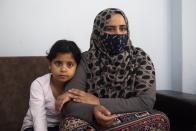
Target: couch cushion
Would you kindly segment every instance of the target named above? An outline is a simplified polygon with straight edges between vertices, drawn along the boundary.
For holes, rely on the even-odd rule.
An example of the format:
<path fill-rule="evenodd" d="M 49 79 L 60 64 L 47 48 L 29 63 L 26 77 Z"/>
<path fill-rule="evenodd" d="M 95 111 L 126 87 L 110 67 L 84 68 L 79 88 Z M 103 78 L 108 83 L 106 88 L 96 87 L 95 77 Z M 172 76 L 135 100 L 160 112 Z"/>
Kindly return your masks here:
<path fill-rule="evenodd" d="M 20 130 L 23 120 L 24 117 L 28 108 L 29 94 L 29 88 L 32 81 L 39 76 L 40 76 L 48 72 L 48 67 L 46 58 L 43 56 L 38 56 L 34 57 L 0 57 L 0 84 L 1 82 L 0 91 L 0 104 L 1 102 L 0 111 L 0 126 L 2 131 L 7 131 Z"/>
<path fill-rule="evenodd" d="M 196 95 L 194 94 L 190 94 L 176 91 L 164 90 L 160 90 L 158 91 L 157 92 L 157 98 L 155 106 L 155 108 L 162 111 L 167 114 L 170 119 L 171 127 L 175 131 L 190 131 L 194 130 L 194 126 L 196 123 Z"/>

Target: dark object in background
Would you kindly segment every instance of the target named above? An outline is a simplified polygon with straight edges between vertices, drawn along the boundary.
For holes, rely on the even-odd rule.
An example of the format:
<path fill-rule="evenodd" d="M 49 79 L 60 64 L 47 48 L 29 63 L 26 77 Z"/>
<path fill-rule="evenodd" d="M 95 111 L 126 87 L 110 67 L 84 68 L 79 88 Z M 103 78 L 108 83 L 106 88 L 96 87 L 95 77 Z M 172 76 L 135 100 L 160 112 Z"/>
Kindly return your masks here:
<path fill-rule="evenodd" d="M 30 90 L 30 86 L 31 82 L 39 76 L 46 74 L 48 71 L 48 67 L 47 60 L 44 56 L 38 57 L 40 56 L 34 56 L 32 57 L 0 57 L 0 110 L 0 130 L 3 131 L 20 131 L 23 121 L 25 115 L 28 109 L 29 96 Z"/>
<path fill-rule="evenodd" d="M 157 100 L 155 105 L 155 109 L 159 110 L 165 113 L 166 113 L 170 120 L 171 130 L 172 131 L 196 131 L 196 95 L 185 93 L 174 91 L 164 90 L 161 90 L 157 91 Z"/>

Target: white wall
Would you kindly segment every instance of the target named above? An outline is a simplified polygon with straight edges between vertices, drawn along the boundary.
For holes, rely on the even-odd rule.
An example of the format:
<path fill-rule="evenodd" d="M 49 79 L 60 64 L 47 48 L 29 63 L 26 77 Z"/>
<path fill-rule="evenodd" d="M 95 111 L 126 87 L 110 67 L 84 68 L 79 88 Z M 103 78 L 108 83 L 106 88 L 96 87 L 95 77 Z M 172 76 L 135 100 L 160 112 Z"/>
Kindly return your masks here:
<path fill-rule="evenodd" d="M 196 54 L 196 50 L 195 52 L 196 46 L 195 42 L 196 40 L 196 1 L 194 0 L 172 0 L 171 3 L 171 55 L 171 77 L 172 83 L 171 81 L 172 90 L 175 90 L 189 93 L 196 94 L 196 87 L 195 89 L 196 83 L 196 60 L 195 62 Z"/>
<path fill-rule="evenodd" d="M 114 7 L 121 8 L 127 14 L 130 25 L 131 37 L 134 45 L 143 48 L 151 57 L 155 66 L 157 77 L 157 89 L 171 89 L 171 46 L 171 33 L 170 0 L 125 0 L 121 1 L 113 0 L 0 0 L 0 56 L 34 56 L 45 55 L 45 53 L 56 40 L 64 38 L 76 41 L 83 52 L 89 48 L 89 41 L 94 19 L 98 12 L 99 12 L 103 9 L 110 7 Z"/>
<path fill-rule="evenodd" d="M 182 0 L 182 40 L 183 46 L 182 50 L 183 54 L 183 92 L 193 93 L 196 94 L 196 1 L 194 0 Z"/>
<path fill-rule="evenodd" d="M 182 57 L 182 4 L 181 0 L 172 0 L 171 3 L 170 8 L 171 6 L 171 29 L 170 27 L 171 31 L 171 58 L 170 60 L 172 61 L 168 64 L 171 64 L 171 84 L 172 90 L 181 91 L 182 91 L 182 62 L 183 64 Z"/>

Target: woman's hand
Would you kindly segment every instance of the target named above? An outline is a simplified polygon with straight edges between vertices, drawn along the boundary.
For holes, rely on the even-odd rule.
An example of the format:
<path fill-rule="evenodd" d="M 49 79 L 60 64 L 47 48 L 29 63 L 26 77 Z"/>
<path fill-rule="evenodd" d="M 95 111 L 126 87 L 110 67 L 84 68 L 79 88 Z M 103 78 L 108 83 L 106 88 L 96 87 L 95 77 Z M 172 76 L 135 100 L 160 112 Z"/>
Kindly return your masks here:
<path fill-rule="evenodd" d="M 77 102 L 90 104 L 95 105 L 100 105 L 100 103 L 99 98 L 89 93 L 87 93 L 81 90 L 77 89 L 71 89 L 67 91 L 71 94 L 72 94 L 73 98 L 73 101 Z"/>
<path fill-rule="evenodd" d="M 96 120 L 99 125 L 102 125 L 100 126 L 107 128 L 105 127 L 110 127 L 115 121 L 116 120 L 116 116 L 115 115 L 111 115 L 111 112 L 107 109 L 104 107 L 100 105 L 99 106 L 95 106 L 94 109 L 94 115 Z"/>
<path fill-rule="evenodd" d="M 64 104 L 65 103 L 69 101 L 73 98 L 73 95 L 72 94 L 68 92 L 64 92 L 64 93 L 57 97 L 57 99 L 55 103 L 55 107 L 56 111 L 60 111 L 62 108 Z"/>

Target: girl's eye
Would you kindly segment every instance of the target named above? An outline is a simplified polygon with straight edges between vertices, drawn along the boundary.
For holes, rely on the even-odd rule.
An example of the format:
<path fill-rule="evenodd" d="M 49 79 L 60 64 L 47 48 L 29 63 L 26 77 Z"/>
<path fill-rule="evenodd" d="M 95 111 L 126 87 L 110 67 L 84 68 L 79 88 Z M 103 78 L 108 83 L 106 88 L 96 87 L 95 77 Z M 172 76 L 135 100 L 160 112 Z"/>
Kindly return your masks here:
<path fill-rule="evenodd" d="M 58 61 L 55 61 L 54 64 L 58 67 L 62 65 L 62 62 Z"/>
<path fill-rule="evenodd" d="M 75 65 L 71 62 L 68 62 L 67 65 L 68 68 L 70 68 L 74 66 Z"/>

